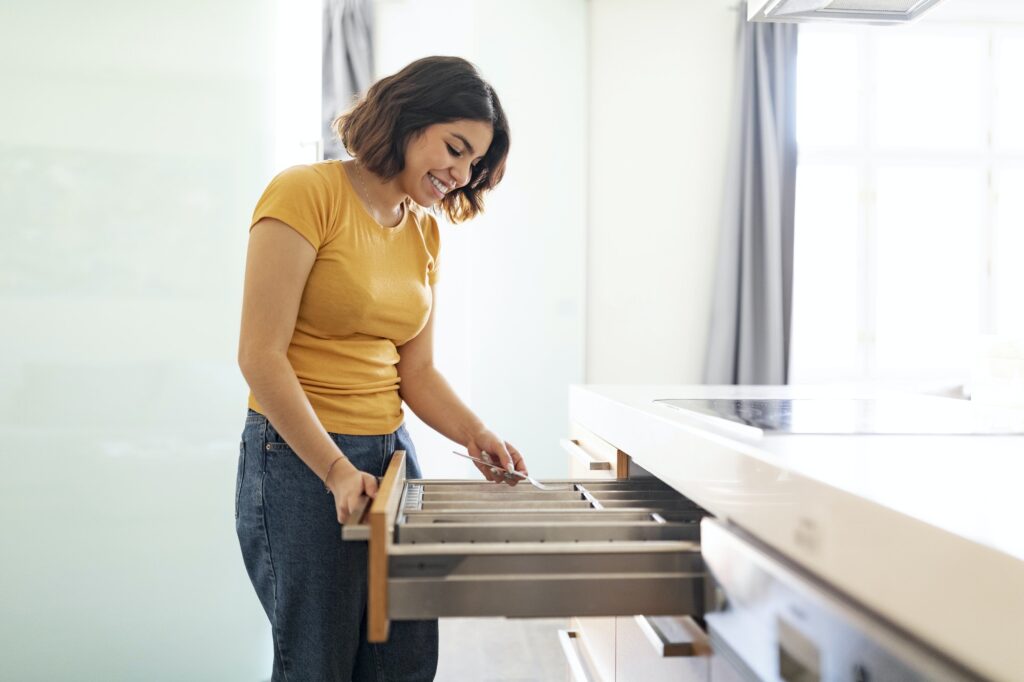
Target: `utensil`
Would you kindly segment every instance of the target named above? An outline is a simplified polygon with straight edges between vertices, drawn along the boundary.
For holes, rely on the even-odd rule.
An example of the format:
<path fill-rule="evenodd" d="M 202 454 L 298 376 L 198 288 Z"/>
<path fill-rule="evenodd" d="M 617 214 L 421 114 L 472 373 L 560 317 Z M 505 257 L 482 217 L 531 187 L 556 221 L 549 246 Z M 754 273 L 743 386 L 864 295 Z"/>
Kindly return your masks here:
<path fill-rule="evenodd" d="M 545 485 L 528 475 L 517 471 L 504 469 L 488 460 L 479 458 L 453 450 L 452 453 L 456 455 L 490 467 L 495 471 L 503 474 L 506 480 L 510 480 L 516 477 L 527 480 L 532 485 L 538 489 L 543 490 L 550 490 L 557 489 L 557 487 Z M 488 452 L 483 454 L 489 458 Z"/>

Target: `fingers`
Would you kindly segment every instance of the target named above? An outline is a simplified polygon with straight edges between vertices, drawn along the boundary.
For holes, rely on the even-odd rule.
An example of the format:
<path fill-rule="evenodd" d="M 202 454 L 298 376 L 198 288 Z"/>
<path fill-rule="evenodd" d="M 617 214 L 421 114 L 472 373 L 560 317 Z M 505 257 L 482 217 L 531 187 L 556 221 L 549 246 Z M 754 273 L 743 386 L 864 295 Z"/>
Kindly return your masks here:
<path fill-rule="evenodd" d="M 505 460 L 506 464 L 499 470 L 494 473 L 497 475 L 496 482 L 503 482 L 514 487 L 522 480 L 518 477 L 510 473 L 515 471 L 512 458 L 506 451 L 507 460 Z M 490 457 L 487 461 L 493 461 Z"/>
<path fill-rule="evenodd" d="M 502 473 L 494 466 L 488 466 L 478 463 L 474 463 L 488 481 L 495 482 L 501 482 L 504 478 Z M 481 452 L 480 457 L 486 461 L 491 462 L 493 461 L 492 457 L 486 452 Z"/>
<path fill-rule="evenodd" d="M 518 450 L 510 443 L 506 441 L 505 445 L 513 461 L 515 470 L 524 474 L 529 474 L 524 459 Z"/>
<path fill-rule="evenodd" d="M 363 491 L 369 498 L 374 499 L 378 490 L 378 483 L 376 477 L 369 474 L 363 474 Z"/>
<path fill-rule="evenodd" d="M 506 447 L 506 444 L 499 441 L 491 453 L 492 457 L 496 457 L 502 469 L 509 470 L 513 470 L 514 468 L 513 461 Z"/>

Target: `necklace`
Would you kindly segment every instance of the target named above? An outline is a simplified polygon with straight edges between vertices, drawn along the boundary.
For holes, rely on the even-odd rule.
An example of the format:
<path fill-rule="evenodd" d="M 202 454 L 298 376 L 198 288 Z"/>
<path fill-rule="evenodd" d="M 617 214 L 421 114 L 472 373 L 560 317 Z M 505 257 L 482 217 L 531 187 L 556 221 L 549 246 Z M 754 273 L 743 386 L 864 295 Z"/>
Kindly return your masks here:
<path fill-rule="evenodd" d="M 362 177 L 364 171 L 370 173 L 358 161 L 354 161 L 354 169 L 358 171 L 356 174 L 356 181 L 361 191 L 368 208 L 370 208 L 372 217 L 373 202 Z M 401 203 L 393 216 L 399 219 L 394 228 L 399 224 L 404 216 L 404 207 Z"/>

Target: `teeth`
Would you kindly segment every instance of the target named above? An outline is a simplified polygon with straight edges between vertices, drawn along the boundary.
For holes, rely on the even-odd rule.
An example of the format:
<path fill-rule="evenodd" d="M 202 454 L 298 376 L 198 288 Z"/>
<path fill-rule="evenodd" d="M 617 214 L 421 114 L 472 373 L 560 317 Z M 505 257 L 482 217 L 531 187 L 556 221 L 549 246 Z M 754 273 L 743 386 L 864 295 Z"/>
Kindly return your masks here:
<path fill-rule="evenodd" d="M 448 188 L 435 177 L 431 174 L 428 173 L 428 177 L 441 194 L 447 194 Z"/>

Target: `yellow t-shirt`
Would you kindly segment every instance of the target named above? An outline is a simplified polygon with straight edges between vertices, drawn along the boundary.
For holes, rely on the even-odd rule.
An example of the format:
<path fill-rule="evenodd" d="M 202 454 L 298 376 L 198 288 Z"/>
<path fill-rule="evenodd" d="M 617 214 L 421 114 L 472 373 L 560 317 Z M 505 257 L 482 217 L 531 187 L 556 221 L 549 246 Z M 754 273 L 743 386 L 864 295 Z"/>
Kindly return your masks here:
<path fill-rule="evenodd" d="M 329 432 L 359 435 L 379 435 L 393 432 L 404 422 L 397 369 L 399 347 L 416 336 L 426 324 L 432 305 L 432 285 L 436 280 L 439 249 L 439 228 L 434 217 L 408 200 L 401 224 L 389 229 L 376 222 L 363 207 L 340 161 L 328 161 L 286 169 L 271 181 L 256 206 L 250 228 L 266 216 L 280 220 L 298 232 L 316 249 L 316 258 L 303 291 L 294 332 L 286 354 L 317 416 Z M 251 392 L 248 406 L 262 412 Z"/>

